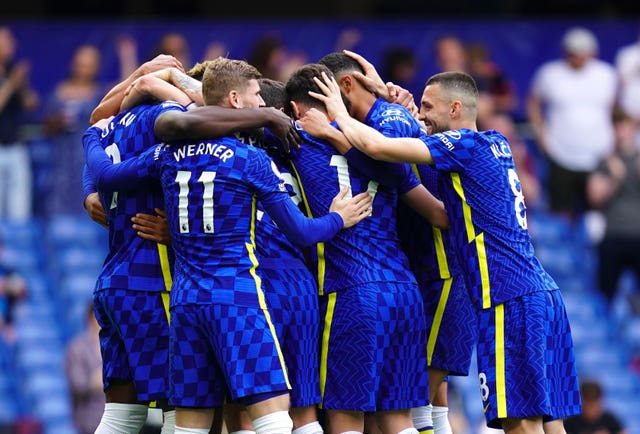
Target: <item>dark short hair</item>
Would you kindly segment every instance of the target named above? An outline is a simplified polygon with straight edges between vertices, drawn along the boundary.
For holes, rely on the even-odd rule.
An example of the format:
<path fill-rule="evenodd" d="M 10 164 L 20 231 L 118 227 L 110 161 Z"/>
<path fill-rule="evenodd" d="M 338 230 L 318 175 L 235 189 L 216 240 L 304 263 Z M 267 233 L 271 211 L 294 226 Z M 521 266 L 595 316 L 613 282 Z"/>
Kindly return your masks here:
<path fill-rule="evenodd" d="M 317 63 L 315 64 L 308 64 L 300 67 L 292 73 L 286 84 L 287 100 L 299 103 L 303 103 L 311 107 L 318 107 L 323 106 L 323 103 L 307 93 L 311 91 L 318 93 L 323 93 L 313 79 L 315 77 L 321 78 L 321 73 L 324 72 L 330 77 L 334 76 L 328 67 L 322 64 Z"/>
<path fill-rule="evenodd" d="M 358 72 L 365 73 L 358 61 L 341 52 L 333 52 L 326 55 L 319 60 L 318 63 L 326 66 L 335 76 L 339 76 L 353 72 Z"/>
<path fill-rule="evenodd" d="M 260 88 L 260 94 L 264 101 L 266 106 L 281 109 L 285 107 L 287 103 L 287 95 L 285 85 L 283 82 L 267 78 L 262 78 L 259 80 Z"/>

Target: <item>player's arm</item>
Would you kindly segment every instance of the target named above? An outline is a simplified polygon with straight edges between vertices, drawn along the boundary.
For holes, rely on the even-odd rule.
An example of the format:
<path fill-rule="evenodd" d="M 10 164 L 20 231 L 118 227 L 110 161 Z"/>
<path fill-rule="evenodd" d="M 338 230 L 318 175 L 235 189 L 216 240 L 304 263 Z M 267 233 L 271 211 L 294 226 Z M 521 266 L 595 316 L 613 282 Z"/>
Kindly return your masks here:
<path fill-rule="evenodd" d="M 296 146 L 300 139 L 290 117 L 275 108 L 267 107 L 252 109 L 238 109 L 215 106 L 203 106 L 184 112 L 175 110 L 165 112 L 156 119 L 154 126 L 156 137 L 165 142 L 170 143 L 182 141 L 224 136 L 237 131 L 248 130 L 263 127 L 268 127 L 270 131 L 280 139 L 286 147 Z"/>
<path fill-rule="evenodd" d="M 421 184 L 420 184 L 400 196 L 403 201 L 415 211 L 432 224 L 432 225 L 441 229 L 446 229 L 449 225 L 449 221 L 443 202 L 438 199 Z"/>
<path fill-rule="evenodd" d="M 335 119 L 344 135 L 353 146 L 375 159 L 396 162 L 426 163 L 432 165 L 433 159 L 428 148 L 421 139 L 413 138 L 388 138 L 372 128 L 350 117 L 343 102 L 337 82 L 323 73 L 321 78 L 315 77 L 314 79 L 323 93 L 309 92 L 309 95 L 318 99 L 324 103 L 330 118 Z"/>
<path fill-rule="evenodd" d="M 137 78 L 157 70 L 174 67 L 184 71 L 184 69 L 180 62 L 175 57 L 168 55 L 162 54 L 143 64 L 124 80 L 112 88 L 103 98 L 97 107 L 93 111 L 91 115 L 90 122 L 92 124 L 100 120 L 117 114 L 121 105 L 126 90 Z"/>
<path fill-rule="evenodd" d="M 188 106 L 194 102 L 190 95 L 177 87 L 164 80 L 153 75 L 146 75 L 136 80 L 127 91 L 120 108 L 123 111 L 145 103 L 156 103 L 164 101 L 174 101 L 184 106 Z"/>
<path fill-rule="evenodd" d="M 383 98 L 387 101 L 401 105 L 408 109 L 413 116 L 417 117 L 419 111 L 412 94 L 407 90 L 391 82 L 385 83 L 379 75 L 373 64 L 357 53 L 347 50 L 342 50 L 345 55 L 352 58 L 358 62 L 363 69 L 364 74 L 357 71 L 353 72 L 354 77 L 364 86 L 371 91 L 378 97 Z"/>
<path fill-rule="evenodd" d="M 93 177 L 86 164 L 83 169 L 82 180 L 82 184 L 84 196 L 84 207 L 92 220 L 104 227 L 108 229 L 107 215 L 101 202 L 93 180 Z"/>
<path fill-rule="evenodd" d="M 120 189 L 129 189 L 133 186 L 138 186 L 142 182 L 157 179 L 152 171 L 154 158 L 157 147 L 151 147 L 141 154 L 133 158 L 128 159 L 117 164 L 114 164 L 103 148 L 100 141 L 100 136 L 102 131 L 99 127 L 92 126 L 86 130 L 83 136 L 83 145 L 85 152 L 85 157 L 86 163 L 93 177 L 97 189 L 102 190 L 114 191 Z"/>
<path fill-rule="evenodd" d="M 314 218 L 306 217 L 299 208 L 290 200 L 266 201 L 262 202 L 265 210 L 289 240 L 299 246 L 307 246 L 319 242 L 327 241 L 337 234 L 341 229 L 351 227 L 370 215 L 372 200 L 372 196 L 365 192 L 359 194 L 349 199 L 345 197 L 350 190 L 346 187 L 333 199 L 329 213 L 325 216 Z"/>

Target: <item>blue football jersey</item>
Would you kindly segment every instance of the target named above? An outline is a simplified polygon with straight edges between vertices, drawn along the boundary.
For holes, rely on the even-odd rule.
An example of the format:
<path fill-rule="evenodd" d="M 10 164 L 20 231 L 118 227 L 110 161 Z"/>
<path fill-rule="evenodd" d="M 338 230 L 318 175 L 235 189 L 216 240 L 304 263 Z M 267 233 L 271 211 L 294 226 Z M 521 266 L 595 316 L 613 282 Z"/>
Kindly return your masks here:
<path fill-rule="evenodd" d="M 216 303 L 243 306 L 265 306 L 256 269 L 258 265 L 255 238 L 257 200 L 267 204 L 290 200 L 288 190 L 274 163 L 263 150 L 243 143 L 231 136 L 213 141 L 159 147 L 150 166 L 158 172 L 164 190 L 167 214 L 176 260 L 172 304 L 197 303 Z"/>
<path fill-rule="evenodd" d="M 171 270 L 173 262 L 173 252 L 165 246 L 140 238 L 132 227 L 131 218 L 137 213 L 155 214 L 154 208 L 165 209 L 161 185 L 157 181 L 132 186 L 131 190 L 115 191 L 98 190 L 107 215 L 109 226 L 109 251 L 96 285 L 96 290 L 107 288 L 152 291 L 169 290 L 171 283 Z M 141 105 L 117 115 L 102 132 L 101 143 L 107 155 L 116 163 L 135 157 L 158 143 L 154 133 L 154 123 L 158 116 L 169 110 L 185 110 L 183 106 L 169 101 L 158 105 Z"/>
<path fill-rule="evenodd" d="M 367 191 L 373 196 L 372 215 L 350 228 L 341 231 L 330 241 L 317 244 L 315 249 L 311 252 L 313 267 L 317 272 L 319 293 L 324 294 L 369 282 L 416 282 L 409 269 L 407 257 L 400 247 L 396 227 L 396 209 L 398 194 L 396 189 L 387 187 L 369 179 L 357 170 L 349 166 L 345 157 L 337 153 L 331 145 L 310 136 L 300 128 L 303 143 L 298 151 L 292 151 L 292 163 L 295 174 L 300 183 L 300 187 L 307 211 L 312 216 L 327 214 L 333 198 L 344 187 L 350 187 L 352 196 Z"/>
<path fill-rule="evenodd" d="M 557 285 L 535 257 L 532 242 L 527 228 L 526 207 L 520 183 L 507 139 L 495 130 L 478 132 L 463 129 L 430 135 L 424 134 L 421 139 L 428 147 L 434 160 L 435 169 L 444 172 L 440 179 L 440 193 L 448 214 L 466 284 L 479 307 L 488 308 L 513 298 L 536 291 L 557 289 Z"/>

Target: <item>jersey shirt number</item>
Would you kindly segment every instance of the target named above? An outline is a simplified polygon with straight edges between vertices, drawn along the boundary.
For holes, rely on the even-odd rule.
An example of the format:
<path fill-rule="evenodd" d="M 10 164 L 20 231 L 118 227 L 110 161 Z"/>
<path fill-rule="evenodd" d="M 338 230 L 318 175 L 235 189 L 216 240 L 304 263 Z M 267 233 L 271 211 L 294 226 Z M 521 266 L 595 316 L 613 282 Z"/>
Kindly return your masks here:
<path fill-rule="evenodd" d="M 202 201 L 203 219 L 203 228 L 205 233 L 214 233 L 214 204 L 213 200 L 215 172 L 211 171 L 203 171 L 197 181 L 203 184 L 204 189 Z M 175 180 L 179 187 L 179 198 L 178 205 L 179 227 L 180 233 L 188 233 L 190 230 L 188 216 L 188 205 L 189 183 L 193 173 L 189 171 L 178 171 Z"/>

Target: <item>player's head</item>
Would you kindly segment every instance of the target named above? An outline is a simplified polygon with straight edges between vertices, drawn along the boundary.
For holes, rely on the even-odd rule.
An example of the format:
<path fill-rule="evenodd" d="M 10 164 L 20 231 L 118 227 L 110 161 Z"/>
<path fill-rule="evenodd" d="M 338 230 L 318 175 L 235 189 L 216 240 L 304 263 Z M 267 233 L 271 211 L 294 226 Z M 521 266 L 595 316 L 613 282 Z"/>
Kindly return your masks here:
<path fill-rule="evenodd" d="M 244 61 L 219 57 L 210 61 L 203 75 L 203 96 L 205 104 L 236 108 L 257 108 L 265 105 L 260 93 L 260 87 L 258 81 L 261 77 L 260 72 L 253 66 Z"/>
<path fill-rule="evenodd" d="M 368 91 L 360 84 L 358 80 L 353 77 L 354 72 L 365 73 L 358 61 L 348 56 L 341 52 L 333 52 L 321 58 L 318 63 L 326 66 L 334 75 L 340 87 L 343 100 L 350 112 L 352 104 L 351 98 L 357 99 L 359 96 L 357 92 Z"/>
<path fill-rule="evenodd" d="M 426 125 L 430 134 L 475 125 L 478 107 L 478 91 L 475 81 L 470 75 L 463 72 L 443 72 L 432 76 L 427 82 L 422 96 L 420 110 L 420 118 Z"/>
<path fill-rule="evenodd" d="M 284 82 L 267 78 L 259 78 L 260 94 L 264 101 L 267 107 L 273 107 L 279 110 L 284 110 L 287 103 L 287 96 Z"/>
<path fill-rule="evenodd" d="M 195 64 L 191 69 L 186 72 L 187 75 L 197 80 L 202 81 L 203 79 L 204 73 L 211 60 L 205 60 L 207 61 L 200 62 Z"/>
<path fill-rule="evenodd" d="M 314 77 L 321 77 L 322 71 L 329 77 L 333 77 L 332 72 L 324 65 L 316 63 L 304 65 L 295 70 L 290 76 L 286 84 L 286 92 L 290 105 L 287 109 L 293 117 L 298 118 L 302 117 L 310 108 L 316 108 L 324 112 L 326 111 L 324 104 L 319 100 L 309 95 L 309 91 L 315 92 L 321 94 L 322 92 L 314 80 Z"/>

